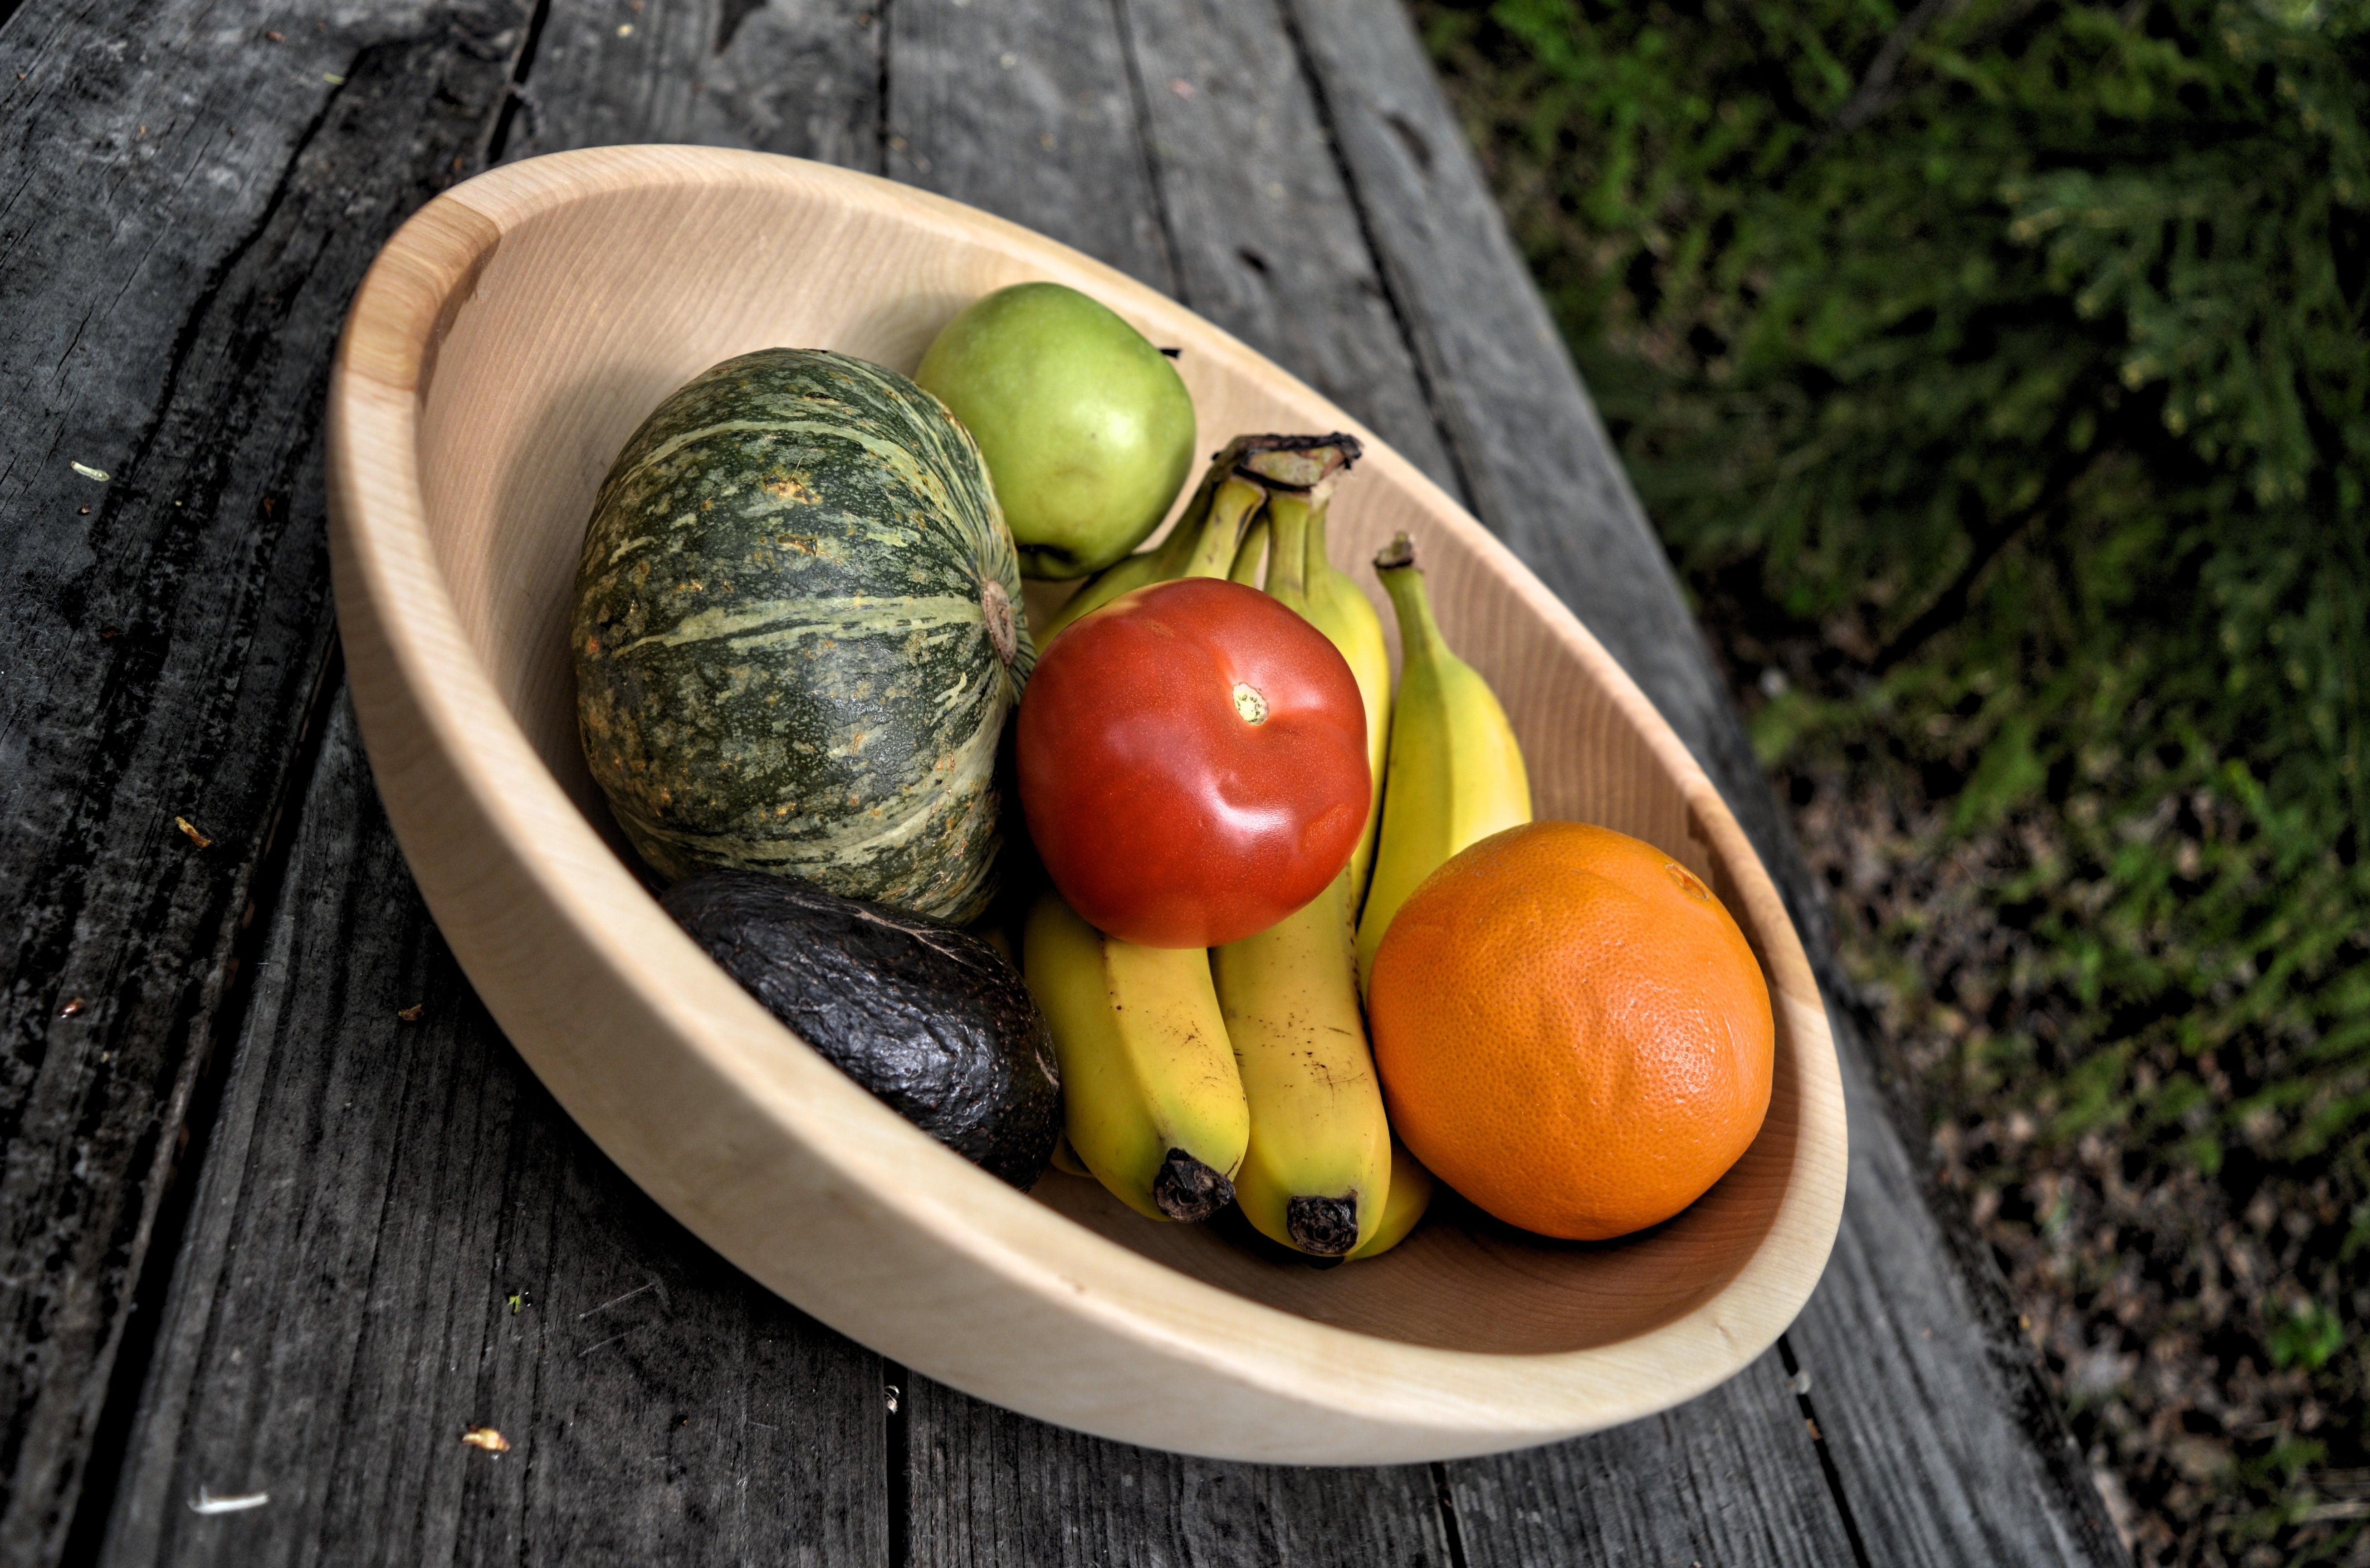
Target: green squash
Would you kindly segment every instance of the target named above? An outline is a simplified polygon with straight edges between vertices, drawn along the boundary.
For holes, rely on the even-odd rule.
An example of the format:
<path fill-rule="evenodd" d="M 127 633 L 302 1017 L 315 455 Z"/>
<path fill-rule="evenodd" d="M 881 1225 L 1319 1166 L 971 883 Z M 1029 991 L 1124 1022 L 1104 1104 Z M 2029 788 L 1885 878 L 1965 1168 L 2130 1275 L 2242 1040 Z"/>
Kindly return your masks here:
<path fill-rule="evenodd" d="M 824 351 L 766 350 L 719 363 L 672 395 L 630 439 L 599 490 L 579 568 L 570 631 L 584 755 L 627 837 L 653 868 L 672 879 L 729 867 L 794 876 L 834 894 L 961 923 L 976 917 L 992 894 L 999 801 L 994 773 L 999 737 L 1036 658 L 1022 615 L 1017 554 L 975 444 L 939 403 L 902 375 Z"/>

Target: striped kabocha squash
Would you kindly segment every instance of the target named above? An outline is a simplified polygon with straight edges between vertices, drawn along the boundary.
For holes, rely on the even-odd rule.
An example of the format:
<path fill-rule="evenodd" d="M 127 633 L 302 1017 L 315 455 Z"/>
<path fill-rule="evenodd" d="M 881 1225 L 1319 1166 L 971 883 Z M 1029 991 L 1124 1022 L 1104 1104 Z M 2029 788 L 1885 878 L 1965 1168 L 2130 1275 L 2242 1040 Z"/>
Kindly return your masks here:
<path fill-rule="evenodd" d="M 580 565 L 570 628 L 584 753 L 628 839 L 666 877 L 731 866 L 795 876 L 838 894 L 961 922 L 979 914 L 992 892 L 998 798 L 992 775 L 1000 734 L 1036 657 L 1022 617 L 1016 550 L 975 444 L 937 400 L 903 376 L 860 360 L 820 351 L 765 350 L 719 363 L 673 394 L 630 439 L 599 491 Z"/>

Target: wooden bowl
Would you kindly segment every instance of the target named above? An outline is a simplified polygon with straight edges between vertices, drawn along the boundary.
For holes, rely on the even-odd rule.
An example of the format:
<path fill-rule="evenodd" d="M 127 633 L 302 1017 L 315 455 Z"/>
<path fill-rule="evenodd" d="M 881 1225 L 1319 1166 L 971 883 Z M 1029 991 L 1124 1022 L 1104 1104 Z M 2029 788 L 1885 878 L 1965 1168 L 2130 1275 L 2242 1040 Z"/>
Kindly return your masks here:
<path fill-rule="evenodd" d="M 1708 879 L 1738 918 L 1768 975 L 1778 1023 L 1775 1092 L 1765 1129 L 1738 1166 L 1679 1218 L 1616 1244 L 1555 1244 L 1482 1223 L 1435 1220 L 1384 1258 L 1324 1272 L 1260 1255 L 1205 1228 L 1145 1222 L 1087 1182 L 1051 1172 L 1030 1195 L 1002 1185 L 908 1126 L 773 1020 L 679 932 L 635 878 L 580 753 L 564 635 L 575 566 L 595 488 L 630 432 L 670 390 L 718 360 L 767 345 L 826 347 L 906 370 L 961 306 L 1005 283 L 1051 278 L 1096 295 L 1180 357 L 1206 453 L 1239 431 L 1359 429 L 1342 411 L 1206 322 L 1111 270 L 1009 223 L 885 180 L 777 156 L 685 146 L 565 152 L 494 170 L 433 201 L 387 244 L 354 300 L 332 379 L 329 463 L 336 593 L 352 691 L 383 799 L 423 893 L 462 966 L 530 1066 L 597 1144 L 667 1210 L 741 1268 L 820 1320 L 935 1378 L 1026 1413 L 1113 1438 L 1226 1458 L 1301 1463 L 1406 1462 L 1506 1449 L 1607 1426 L 1672 1406 L 1725 1379 L 1765 1350 L 1808 1298 L 1831 1248 L 1845 1190 L 1846 1131 L 1838 1073 L 1815 984 L 1774 888 L 1718 794 L 1639 689 L 1562 605 L 1450 498 L 1375 439 L 1332 508 L 1336 555 L 1382 600 L 1365 560 L 1398 529 L 1415 536 L 1446 634 L 1500 693 L 1529 757 L 1539 816 L 1602 823 L 1653 842 Z"/>

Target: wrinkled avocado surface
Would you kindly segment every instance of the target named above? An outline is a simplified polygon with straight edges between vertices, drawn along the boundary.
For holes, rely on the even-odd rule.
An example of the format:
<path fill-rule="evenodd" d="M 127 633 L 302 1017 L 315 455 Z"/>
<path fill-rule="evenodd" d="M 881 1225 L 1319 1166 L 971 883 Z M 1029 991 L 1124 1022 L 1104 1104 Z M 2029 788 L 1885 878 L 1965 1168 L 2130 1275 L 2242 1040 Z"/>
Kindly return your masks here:
<path fill-rule="evenodd" d="M 678 882 L 662 896 L 662 905 L 719 965 L 792 1031 L 909 1122 L 995 1176 L 1026 1191 L 1047 1164 L 1060 1123 L 1058 1068 L 1050 1031 L 1017 972 L 984 942 L 955 928 L 884 907 L 841 898 L 789 879 L 728 870 Z"/>

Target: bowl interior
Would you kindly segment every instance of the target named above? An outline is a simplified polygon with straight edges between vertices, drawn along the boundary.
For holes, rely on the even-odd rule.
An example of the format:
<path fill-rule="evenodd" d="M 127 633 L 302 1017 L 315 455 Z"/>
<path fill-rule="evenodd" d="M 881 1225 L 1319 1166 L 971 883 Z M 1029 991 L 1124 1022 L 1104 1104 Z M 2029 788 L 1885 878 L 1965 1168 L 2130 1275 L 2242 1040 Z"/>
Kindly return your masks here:
<path fill-rule="evenodd" d="M 917 203 L 847 204 L 799 181 L 708 179 L 568 191 L 508 225 L 464 297 L 449 303 L 423 385 L 417 459 L 432 546 L 460 621 L 501 698 L 555 778 L 612 846 L 625 851 L 579 750 L 565 629 L 578 552 L 596 487 L 628 434 L 668 392 L 717 360 L 766 346 L 825 347 L 910 372 L 938 328 L 971 299 L 1009 282 L 1049 277 L 1095 293 L 1158 343 L 1182 348 L 1177 366 L 1195 398 L 1204 454 L 1237 432 L 1339 429 L 1341 412 L 1175 306 L 1019 231 L 958 224 Z M 1097 1236 L 1223 1289 L 1314 1320 L 1415 1344 L 1497 1353 L 1565 1352 L 1612 1343 L 1671 1323 L 1717 1295 L 1766 1241 L 1798 1163 L 1803 1050 L 1827 1050 L 1780 1004 L 1774 1103 L 1759 1140 L 1715 1189 L 1672 1223 L 1615 1244 L 1565 1245 L 1524 1236 L 1449 1204 L 1391 1255 L 1325 1273 L 1258 1251 L 1214 1229 L 1144 1222 L 1088 1182 L 1050 1171 L 1033 1195 Z M 1391 619 L 1368 560 L 1399 529 L 1414 536 L 1445 634 L 1500 693 L 1529 760 L 1538 816 L 1597 822 L 1654 843 L 1713 883 L 1765 961 L 1795 940 L 1740 902 L 1737 879 L 1761 873 L 1728 863 L 1689 802 L 1673 744 L 1588 661 L 1472 522 L 1395 455 L 1379 451 L 1343 483 L 1332 509 L 1333 551 Z M 1039 611 L 1059 596 L 1032 591 Z"/>

